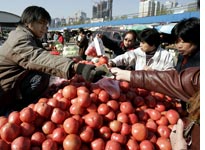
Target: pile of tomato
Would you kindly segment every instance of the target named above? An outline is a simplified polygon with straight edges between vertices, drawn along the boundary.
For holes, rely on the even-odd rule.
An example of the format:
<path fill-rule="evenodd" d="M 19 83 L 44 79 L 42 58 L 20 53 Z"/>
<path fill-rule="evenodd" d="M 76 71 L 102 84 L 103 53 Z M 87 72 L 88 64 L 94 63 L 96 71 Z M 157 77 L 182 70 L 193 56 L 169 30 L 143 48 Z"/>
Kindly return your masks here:
<path fill-rule="evenodd" d="M 119 81 L 120 93 L 112 93 L 111 96 L 106 89 L 102 89 L 99 85 L 87 82 L 82 79 L 82 77 L 76 75 L 70 80 L 63 87 L 57 88 L 46 96 L 39 99 L 37 103 L 31 104 L 19 111 L 13 111 L 7 116 L 0 116 L 0 149 L 9 150 L 41 150 L 64 150 L 119 150 L 152 150 L 156 149 L 167 150 L 171 150 L 171 146 L 169 137 L 172 127 L 183 114 L 183 110 L 178 102 L 163 94 L 143 89 L 130 87 L 130 83 L 123 81 Z"/>

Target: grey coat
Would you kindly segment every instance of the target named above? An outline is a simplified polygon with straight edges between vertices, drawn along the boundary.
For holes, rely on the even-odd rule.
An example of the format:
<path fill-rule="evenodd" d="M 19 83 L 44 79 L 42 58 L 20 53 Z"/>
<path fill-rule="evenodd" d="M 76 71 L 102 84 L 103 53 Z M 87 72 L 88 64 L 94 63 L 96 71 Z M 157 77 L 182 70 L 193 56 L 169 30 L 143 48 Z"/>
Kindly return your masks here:
<path fill-rule="evenodd" d="M 41 72 L 46 74 L 58 76 L 64 78 L 70 78 L 69 69 L 73 62 L 71 59 L 60 56 L 52 55 L 51 56 L 50 52 L 43 49 L 40 40 L 36 38 L 28 28 L 22 26 L 18 26 L 15 30 L 10 32 L 8 38 L 5 42 L 0 48 L 0 99 L 3 94 L 9 91 L 13 90 L 16 85 L 16 83 L 20 81 L 28 72 L 32 71 Z"/>

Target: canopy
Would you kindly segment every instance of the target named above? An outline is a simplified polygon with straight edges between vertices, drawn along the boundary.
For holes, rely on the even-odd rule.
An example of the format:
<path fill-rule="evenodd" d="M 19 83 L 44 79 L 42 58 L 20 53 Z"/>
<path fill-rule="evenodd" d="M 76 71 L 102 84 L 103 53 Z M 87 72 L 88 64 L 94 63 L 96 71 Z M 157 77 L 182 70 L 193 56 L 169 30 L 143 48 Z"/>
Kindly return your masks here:
<path fill-rule="evenodd" d="M 171 34 L 171 31 L 176 24 L 177 23 L 169 23 L 171 24 L 161 25 L 155 27 L 158 31 L 159 32 L 170 34 Z"/>

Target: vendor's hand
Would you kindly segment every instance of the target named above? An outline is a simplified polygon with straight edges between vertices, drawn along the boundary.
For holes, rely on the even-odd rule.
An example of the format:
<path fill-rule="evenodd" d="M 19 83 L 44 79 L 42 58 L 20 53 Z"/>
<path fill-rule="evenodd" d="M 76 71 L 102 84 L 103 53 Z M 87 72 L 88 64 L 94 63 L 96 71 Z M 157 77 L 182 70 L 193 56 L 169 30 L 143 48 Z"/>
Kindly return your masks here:
<path fill-rule="evenodd" d="M 116 64 L 114 62 L 110 61 L 108 63 L 109 68 L 110 67 L 116 67 Z"/>
<path fill-rule="evenodd" d="M 114 76 L 115 74 L 115 79 L 117 80 L 121 80 L 130 81 L 131 71 L 127 70 L 123 70 L 116 67 L 114 67 L 110 69 L 111 72 Z"/>
<path fill-rule="evenodd" d="M 183 122 L 180 118 L 175 126 L 174 124 L 172 131 L 170 135 L 170 139 L 172 147 L 172 150 L 187 150 L 187 144 L 183 136 L 184 126 Z"/>
<path fill-rule="evenodd" d="M 102 78 L 106 73 L 105 71 L 98 69 L 99 68 L 94 65 L 86 64 L 79 63 L 77 66 L 76 71 L 76 73 L 82 75 L 85 80 L 95 82 Z"/>

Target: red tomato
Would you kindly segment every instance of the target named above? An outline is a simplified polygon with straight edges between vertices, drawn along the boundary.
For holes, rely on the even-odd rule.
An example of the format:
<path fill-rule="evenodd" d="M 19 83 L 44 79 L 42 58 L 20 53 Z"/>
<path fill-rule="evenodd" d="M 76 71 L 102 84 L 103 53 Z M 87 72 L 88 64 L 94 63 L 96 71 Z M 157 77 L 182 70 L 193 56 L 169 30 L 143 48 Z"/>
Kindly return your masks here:
<path fill-rule="evenodd" d="M 148 131 L 148 133 L 147 140 L 148 140 L 153 143 L 156 143 L 157 139 L 157 137 L 155 133 L 151 131 Z"/>
<path fill-rule="evenodd" d="M 79 96 L 80 95 L 84 95 L 82 94 L 88 93 L 89 94 L 90 93 L 89 89 L 85 86 L 81 86 L 77 88 L 77 95 Z"/>
<path fill-rule="evenodd" d="M 56 142 L 51 139 L 46 139 L 42 144 L 42 150 L 58 150 L 58 146 Z"/>
<path fill-rule="evenodd" d="M 154 95 L 153 95 L 156 99 L 161 101 L 164 100 L 165 96 L 164 94 L 158 92 L 154 92 Z"/>
<path fill-rule="evenodd" d="M 138 146 L 140 146 L 140 150 L 155 150 L 154 145 L 150 142 L 151 141 L 145 140 L 139 143 L 141 144 Z"/>
<path fill-rule="evenodd" d="M 146 126 L 148 130 L 149 128 L 149 131 L 156 132 L 157 130 L 157 126 L 156 122 L 151 119 L 150 119 L 146 122 Z"/>
<path fill-rule="evenodd" d="M 122 125 L 120 133 L 123 135 L 129 135 L 131 132 L 131 125 L 130 125 L 126 123 L 122 123 Z"/>
<path fill-rule="evenodd" d="M 42 129 L 43 133 L 46 134 L 51 134 L 56 127 L 55 123 L 51 121 L 47 121 L 43 124 Z"/>
<path fill-rule="evenodd" d="M 171 131 L 168 127 L 168 126 L 163 125 L 159 125 L 157 129 L 157 132 L 161 138 L 162 137 L 169 138 Z"/>
<path fill-rule="evenodd" d="M 29 138 L 27 137 L 19 136 L 21 137 L 17 137 L 11 144 L 11 150 L 30 150 L 31 146 L 31 142 Z"/>
<path fill-rule="evenodd" d="M 58 143 L 62 143 L 66 136 L 67 135 L 64 129 L 60 127 L 59 127 L 55 129 L 54 128 L 52 135 L 53 142 L 54 141 Z"/>
<path fill-rule="evenodd" d="M 130 113 L 132 114 L 128 114 L 129 122 L 131 124 L 137 123 L 139 119 L 138 118 L 136 114 L 134 113 Z"/>
<path fill-rule="evenodd" d="M 110 107 L 106 104 L 102 103 L 98 106 L 97 111 L 100 115 L 107 115 L 110 111 Z"/>
<path fill-rule="evenodd" d="M 103 117 L 99 114 L 96 112 L 91 112 L 89 113 L 84 116 L 85 122 L 87 125 L 93 128 L 100 128 L 102 126 L 103 122 Z"/>
<path fill-rule="evenodd" d="M 20 135 L 20 130 L 21 130 L 20 126 L 14 123 L 11 123 L 7 122 L 7 123 L 3 125 L 0 131 L 1 139 L 2 139 L 8 143 L 10 143 L 16 138 Z"/>
<path fill-rule="evenodd" d="M 84 114 L 85 108 L 81 107 L 78 103 L 75 103 L 71 105 L 69 109 L 70 113 L 70 114 L 75 115 L 80 115 Z"/>
<path fill-rule="evenodd" d="M 83 142 L 90 143 L 92 140 L 93 142 L 94 136 L 94 132 L 92 128 L 88 126 L 87 126 L 83 128 L 81 134 L 80 132 L 80 137 Z"/>
<path fill-rule="evenodd" d="M 31 137 L 31 145 L 37 146 L 41 146 L 42 144 L 46 139 L 45 135 L 41 132 L 38 131 L 34 133 L 33 134 Z"/>
<path fill-rule="evenodd" d="M 77 95 L 77 88 L 75 86 L 71 85 L 68 85 L 64 87 L 62 91 L 63 96 L 68 99 L 70 100 L 76 97 Z"/>
<path fill-rule="evenodd" d="M 94 101 L 94 103 L 98 101 L 98 95 L 95 93 L 90 93 L 90 98 L 93 103 Z"/>
<path fill-rule="evenodd" d="M 78 104 L 80 107 L 84 107 L 87 108 L 91 103 L 91 101 L 89 93 L 85 93 L 80 95 L 77 97 Z"/>
<path fill-rule="evenodd" d="M 121 112 L 117 114 L 117 120 L 123 123 L 128 123 L 129 121 L 128 115 L 122 112 Z"/>
<path fill-rule="evenodd" d="M 70 134 L 68 135 L 67 135 L 63 142 L 63 148 L 66 150 L 80 150 L 81 144 L 82 143 L 80 137 L 78 135 L 74 134 Z"/>
<path fill-rule="evenodd" d="M 129 139 L 126 145 L 126 149 L 129 150 L 140 150 L 139 145 L 136 140 L 132 139 Z"/>
<path fill-rule="evenodd" d="M 110 139 L 111 135 L 111 129 L 110 128 L 106 126 L 102 126 L 99 130 L 100 137 L 103 137 L 101 138 L 108 140 L 106 139 Z"/>
<path fill-rule="evenodd" d="M 144 97 L 149 94 L 149 91 L 145 89 L 139 88 L 135 89 L 137 90 L 138 95 Z"/>
<path fill-rule="evenodd" d="M 34 110 L 41 116 L 47 118 L 49 118 L 51 114 L 52 110 L 52 107 L 46 103 L 44 102 L 39 102 L 37 103 L 36 104 Z"/>
<path fill-rule="evenodd" d="M 79 122 L 75 119 L 71 117 L 69 118 L 67 118 L 63 123 L 63 127 L 66 133 L 71 134 L 77 134 L 78 132 L 79 126 Z"/>
<path fill-rule="evenodd" d="M 160 136 L 157 140 L 156 144 L 158 149 L 163 150 L 172 150 L 171 144 L 168 138 L 161 137 Z"/>
<path fill-rule="evenodd" d="M 21 122 L 19 115 L 20 117 L 20 112 L 18 111 L 13 111 L 9 114 L 8 118 L 8 122 L 15 123 L 18 125 L 20 125 L 22 121 Z"/>
<path fill-rule="evenodd" d="M 105 114 L 105 119 L 109 121 L 113 121 L 116 117 L 115 113 L 112 109 L 106 116 Z"/>
<path fill-rule="evenodd" d="M 158 120 L 156 120 L 156 123 L 159 125 L 163 125 L 167 126 L 169 122 L 168 123 L 168 119 L 164 116 L 160 116 L 162 117 Z"/>
<path fill-rule="evenodd" d="M 149 117 L 147 112 L 143 111 L 145 110 L 139 110 L 141 111 L 137 111 L 137 115 L 139 119 L 139 120 L 143 121 L 147 121 Z"/>
<path fill-rule="evenodd" d="M 164 103 L 160 101 L 159 100 L 156 104 L 155 109 L 156 110 L 160 112 L 162 112 L 166 110 L 166 107 Z"/>
<path fill-rule="evenodd" d="M 110 129 L 114 132 L 120 132 L 122 127 L 122 123 L 121 122 L 117 120 L 114 120 L 110 122 L 109 125 Z"/>
<path fill-rule="evenodd" d="M 54 108 L 51 115 L 51 121 L 52 121 L 57 124 L 59 124 L 63 123 L 64 119 L 65 121 L 66 115 L 65 111 L 64 111 L 59 108 Z"/>
<path fill-rule="evenodd" d="M 119 108 L 119 103 L 115 100 L 109 100 L 107 103 L 107 105 L 115 111 L 117 111 Z"/>
<path fill-rule="evenodd" d="M 105 148 L 105 150 L 121 150 L 122 149 L 120 143 L 117 142 L 112 140 L 108 140 L 110 141 L 107 141 Z"/>
<path fill-rule="evenodd" d="M 87 112 L 94 112 L 92 111 L 96 112 L 98 108 L 97 107 L 95 103 L 92 103 L 86 108 Z"/>
<path fill-rule="evenodd" d="M 125 144 L 127 141 L 127 139 L 125 135 L 120 134 L 116 133 L 112 133 L 111 138 L 111 140 L 115 141 L 121 144 Z"/>
<path fill-rule="evenodd" d="M 55 98 L 49 98 L 48 102 L 46 103 L 49 105 L 53 107 L 53 108 L 57 108 L 56 107 L 58 108 L 60 105 L 59 101 Z"/>
<path fill-rule="evenodd" d="M 21 128 L 21 135 L 24 136 L 28 137 L 29 136 L 33 134 L 35 130 L 35 126 L 33 124 L 25 122 L 22 122 L 20 126 Z"/>
<path fill-rule="evenodd" d="M 171 109 L 167 111 L 165 116 L 166 116 L 170 124 L 172 124 L 172 125 L 177 123 L 178 119 L 180 118 L 179 113 L 175 110 Z"/>
<path fill-rule="evenodd" d="M 159 120 L 161 117 L 161 113 L 158 111 L 154 109 L 146 109 L 145 111 L 148 113 L 149 117 L 153 120 Z"/>
<path fill-rule="evenodd" d="M 101 90 L 98 96 L 98 98 L 100 101 L 105 103 L 108 102 L 109 98 L 109 96 L 108 92 L 104 91 L 106 90 Z"/>
<path fill-rule="evenodd" d="M 133 103 L 135 107 L 139 107 L 140 106 L 145 105 L 145 101 L 143 97 L 141 96 L 137 96 L 133 99 Z"/>
<path fill-rule="evenodd" d="M 104 150 L 105 148 L 105 141 L 103 139 L 99 138 L 96 139 L 91 142 L 91 149 L 94 150 Z"/>
<path fill-rule="evenodd" d="M 126 114 L 130 114 L 134 112 L 134 109 L 131 102 L 127 101 L 128 102 L 122 102 L 120 105 L 120 111 Z"/>
<path fill-rule="evenodd" d="M 20 111 L 20 116 L 19 117 L 22 122 L 26 122 L 30 123 L 34 121 L 36 118 L 36 113 L 33 111 L 34 110 L 29 107 L 26 107 L 24 108 Z"/>
<path fill-rule="evenodd" d="M 134 138 L 138 141 L 142 141 L 146 139 L 148 132 L 148 131 L 145 125 L 141 123 L 136 123 L 132 125 L 132 129 L 131 132 Z"/>

